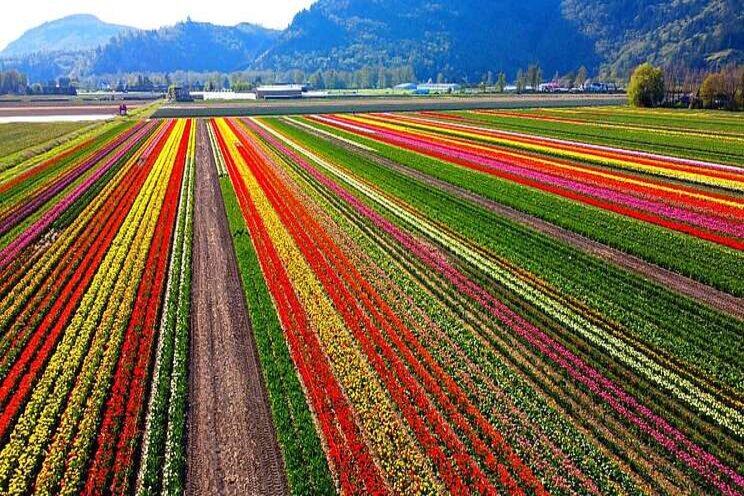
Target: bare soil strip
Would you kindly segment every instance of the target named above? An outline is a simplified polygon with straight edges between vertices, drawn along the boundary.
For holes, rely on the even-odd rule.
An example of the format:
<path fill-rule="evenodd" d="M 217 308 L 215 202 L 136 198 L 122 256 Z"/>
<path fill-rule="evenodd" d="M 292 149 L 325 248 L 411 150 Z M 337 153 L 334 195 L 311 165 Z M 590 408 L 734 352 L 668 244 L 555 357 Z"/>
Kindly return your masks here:
<path fill-rule="evenodd" d="M 335 145 L 350 151 L 437 189 L 444 190 L 480 206 L 510 220 L 520 223 L 587 253 L 601 257 L 624 269 L 632 271 L 664 287 L 737 318 L 744 319 L 744 303 L 742 299 L 654 264 L 538 218 L 482 197 L 472 192 L 420 172 L 343 141 L 324 134 L 312 132 L 303 127 L 303 131 L 310 132 L 318 138 L 333 141 Z M 290 124 L 295 125 L 290 121 L 286 121 Z"/>
<path fill-rule="evenodd" d="M 431 110 L 507 109 L 537 107 L 552 107 L 610 105 L 620 105 L 628 99 L 623 95 L 553 95 L 523 95 L 477 96 L 460 97 L 456 96 L 406 97 L 346 97 L 268 101 L 191 103 L 183 103 L 162 106 L 153 114 L 153 118 L 190 117 L 213 117 L 310 114 L 368 112 L 401 112 Z"/>
<path fill-rule="evenodd" d="M 189 395 L 187 495 L 279 495 L 288 493 L 281 453 L 277 443 L 265 385 L 246 307 L 224 206 L 206 128 L 206 122 L 198 122 L 197 133 L 193 275 L 192 284 L 192 327 Z"/>

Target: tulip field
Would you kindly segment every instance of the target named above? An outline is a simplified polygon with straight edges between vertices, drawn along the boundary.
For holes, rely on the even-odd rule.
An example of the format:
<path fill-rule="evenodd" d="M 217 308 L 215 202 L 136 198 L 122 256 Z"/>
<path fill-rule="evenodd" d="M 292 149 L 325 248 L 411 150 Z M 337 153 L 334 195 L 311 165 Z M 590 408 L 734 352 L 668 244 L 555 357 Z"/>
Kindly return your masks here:
<path fill-rule="evenodd" d="M 0 493 L 5 494 L 45 494 L 158 493 L 164 488 L 175 492 L 183 483 L 189 293 L 189 279 L 195 127 L 192 121 L 109 123 L 91 135 L 84 135 L 43 155 L 1 171 L 0 258 L 2 305 L 0 312 Z"/>
<path fill-rule="evenodd" d="M 736 164 L 719 164 L 498 130 L 472 116 L 414 114 L 341 115 L 210 120 L 210 135 L 271 401 L 290 486 L 300 493 L 363 493 L 544 494 L 741 493 L 744 425 L 741 304 L 744 177 Z M 563 243 L 502 215 L 493 204 L 546 220 L 606 244 L 646 266 L 679 272 L 695 291 L 684 297 L 573 245 Z M 719 293 L 727 294 L 718 310 L 700 302 Z M 307 429 L 308 406 L 317 431 Z M 296 403 L 301 389 L 308 405 Z"/>
<path fill-rule="evenodd" d="M 739 115 L 598 108 L 347 114 L 203 119 L 113 120 L 81 131 L 49 151 L 0 164 L 0 494 L 189 494 L 254 492 L 280 494 L 744 494 L 744 121 Z M 245 438 L 224 441 L 237 431 Z"/>

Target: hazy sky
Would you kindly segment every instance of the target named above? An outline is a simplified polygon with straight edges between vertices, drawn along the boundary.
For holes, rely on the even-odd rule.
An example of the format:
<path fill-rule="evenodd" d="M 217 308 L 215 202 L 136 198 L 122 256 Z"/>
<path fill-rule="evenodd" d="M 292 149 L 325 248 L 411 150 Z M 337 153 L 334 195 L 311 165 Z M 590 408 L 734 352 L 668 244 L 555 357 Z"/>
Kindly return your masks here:
<path fill-rule="evenodd" d="M 274 28 L 284 28 L 291 20 L 294 14 L 313 3 L 313 0 L 131 0 L 122 1 L 97 0 L 36 0 L 28 3 L 21 1 L 10 2 L 3 9 L 3 14 L 0 18 L 0 50 L 27 30 L 48 21 L 72 14 L 85 13 L 94 14 L 104 21 L 142 28 L 154 28 L 184 20 L 189 14 L 194 21 L 205 21 L 226 25 L 232 25 L 242 22 L 251 22 Z"/>

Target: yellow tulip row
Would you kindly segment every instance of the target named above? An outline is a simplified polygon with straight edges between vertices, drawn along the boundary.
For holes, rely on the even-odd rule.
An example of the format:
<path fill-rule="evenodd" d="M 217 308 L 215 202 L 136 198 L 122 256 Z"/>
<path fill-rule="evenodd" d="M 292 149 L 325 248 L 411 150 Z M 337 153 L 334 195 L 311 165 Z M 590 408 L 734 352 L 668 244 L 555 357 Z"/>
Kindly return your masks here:
<path fill-rule="evenodd" d="M 224 136 L 229 136 L 230 153 L 236 160 L 242 178 L 271 237 L 272 241 L 306 311 L 313 329 L 318 335 L 336 376 L 355 411 L 361 428 L 388 482 L 395 493 L 404 494 L 414 492 L 434 493 L 441 491 L 441 484 L 435 477 L 429 461 L 416 444 L 409 428 L 398 415 L 390 398 L 383 388 L 374 372 L 319 281 L 281 221 L 235 147 L 236 139 L 223 120 L 218 123 Z"/>
<path fill-rule="evenodd" d="M 530 151 L 610 166 L 688 181 L 740 191 L 744 191 L 744 182 L 722 178 L 671 168 L 661 167 L 629 160 L 605 157 L 589 153 L 556 148 L 539 144 L 523 143 L 518 143 L 519 148 Z M 492 136 L 474 131 L 448 129 L 447 133 L 456 136 L 466 138 L 474 138 L 491 143 L 510 146 L 514 146 L 515 142 L 511 139 Z M 396 131 L 409 131 L 406 126 L 374 120 L 359 116 L 353 115 L 345 117 L 352 121 L 369 124 Z M 433 137 L 443 143 L 458 143 L 454 140 L 447 138 L 440 134 L 428 131 L 429 126 L 425 124 L 406 123 L 408 127 L 416 129 L 416 133 L 422 136 Z M 488 146 L 473 144 L 469 145 L 477 149 L 489 150 Z M 505 153 L 510 156 L 521 157 L 518 153 Z M 550 165 L 556 165 L 553 161 Z"/>
<path fill-rule="evenodd" d="M 35 491 L 41 494 L 55 494 L 60 465 L 64 469 L 66 448 L 77 430 L 94 382 L 100 384 L 110 372 L 118 352 L 118 345 L 130 313 L 160 208 L 162 204 L 175 153 L 184 123 L 180 121 L 170 136 L 96 274 L 79 307 L 27 404 L 0 456 L 0 489 L 7 494 L 23 494 L 29 491 L 37 465 L 43 461 L 43 469 L 36 482 Z"/>
<path fill-rule="evenodd" d="M 713 394 L 709 389 L 698 386 L 687 378 L 668 368 L 665 362 L 630 345 L 615 335 L 605 327 L 587 318 L 581 311 L 567 306 L 552 295 L 552 289 L 533 276 L 525 276 L 513 273 L 513 269 L 497 257 L 483 255 L 477 245 L 458 235 L 453 231 L 428 220 L 426 216 L 382 191 L 379 187 L 358 177 L 339 164 L 323 159 L 319 164 L 351 185 L 358 191 L 402 220 L 415 226 L 432 239 L 437 240 L 458 256 L 480 268 L 501 285 L 542 311 L 556 321 L 560 322 L 608 354 L 698 411 L 713 418 L 716 422 L 740 435 L 744 434 L 744 415 Z"/>
<path fill-rule="evenodd" d="M 0 328 L 4 328 L 48 275 L 84 229 L 94 217 L 111 192 L 116 188 L 121 187 L 121 180 L 135 164 L 139 162 L 143 152 L 159 134 L 159 127 L 152 134 L 115 175 L 103 188 L 99 194 L 83 209 L 70 226 L 55 239 L 52 245 L 34 265 L 34 270 L 27 272 L 0 304 Z"/>

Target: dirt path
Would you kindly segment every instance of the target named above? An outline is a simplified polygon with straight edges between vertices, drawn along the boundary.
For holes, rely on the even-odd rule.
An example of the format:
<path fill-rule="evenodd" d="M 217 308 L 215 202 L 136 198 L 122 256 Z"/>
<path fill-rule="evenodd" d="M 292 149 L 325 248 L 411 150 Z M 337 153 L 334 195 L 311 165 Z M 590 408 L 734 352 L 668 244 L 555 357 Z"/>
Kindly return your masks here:
<path fill-rule="evenodd" d="M 701 303 L 740 319 L 744 319 L 744 303 L 741 299 L 712 287 L 666 269 L 571 231 L 480 196 L 465 189 L 446 182 L 382 157 L 377 154 L 323 134 L 313 132 L 302 126 L 303 131 L 312 133 L 318 138 L 333 141 L 334 144 L 437 189 L 446 191 L 474 203 L 503 217 L 529 227 L 587 253 L 601 257 L 624 269 L 630 270 L 664 287 L 689 297 Z M 295 125 L 290 121 L 285 122 Z"/>
<path fill-rule="evenodd" d="M 196 174 L 192 296 L 192 328 L 189 397 L 187 495 L 279 495 L 288 493 L 281 455 L 275 436 L 266 390 L 247 312 L 217 175 L 210 148 L 205 121 L 199 121 L 197 131 Z"/>
<path fill-rule="evenodd" d="M 288 100 L 212 101 L 192 103 L 179 103 L 160 106 L 152 116 L 156 118 L 191 117 L 264 116 L 336 113 L 346 113 L 432 111 L 482 109 L 519 109 L 539 107 L 565 107 L 624 104 L 627 99 L 622 95 L 600 94 L 568 95 L 560 94 L 520 95 L 512 94 L 491 96 L 452 96 L 430 97 L 393 96 L 375 97 L 350 97 Z"/>

